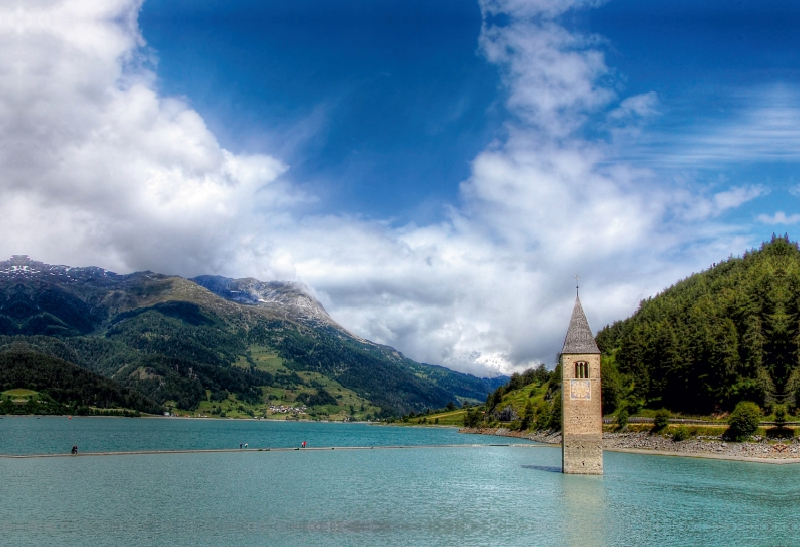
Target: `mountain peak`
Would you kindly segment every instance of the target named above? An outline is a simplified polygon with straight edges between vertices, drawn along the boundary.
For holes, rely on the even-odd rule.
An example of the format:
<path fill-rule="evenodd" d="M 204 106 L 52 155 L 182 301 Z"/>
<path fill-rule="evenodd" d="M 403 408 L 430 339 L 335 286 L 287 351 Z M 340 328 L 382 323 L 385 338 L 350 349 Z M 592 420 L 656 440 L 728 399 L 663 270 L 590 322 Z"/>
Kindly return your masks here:
<path fill-rule="evenodd" d="M 64 265 L 53 265 L 33 260 L 27 255 L 13 255 L 8 259 L 0 262 L 0 276 L 9 277 L 32 277 L 44 275 L 64 277 L 63 281 L 74 280 L 81 277 L 119 277 L 116 273 L 97 267 L 75 268 Z"/>
<path fill-rule="evenodd" d="M 204 275 L 189 279 L 221 297 L 238 303 L 284 310 L 288 309 L 310 323 L 320 326 L 334 326 L 341 329 L 339 325 L 332 320 L 320 302 L 310 294 L 308 288 L 301 284 L 294 282 L 272 281 L 265 282 L 251 277 L 236 279 L 220 276 Z"/>

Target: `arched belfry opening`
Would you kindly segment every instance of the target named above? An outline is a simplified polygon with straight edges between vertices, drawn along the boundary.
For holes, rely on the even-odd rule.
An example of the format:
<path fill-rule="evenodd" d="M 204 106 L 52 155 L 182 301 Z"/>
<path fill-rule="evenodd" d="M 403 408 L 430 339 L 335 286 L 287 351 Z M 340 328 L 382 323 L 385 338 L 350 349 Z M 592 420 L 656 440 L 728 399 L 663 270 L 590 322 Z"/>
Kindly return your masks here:
<path fill-rule="evenodd" d="M 603 474 L 601 383 L 601 354 L 586 318 L 578 294 L 576 300 L 561 355 L 562 385 L 562 472 L 574 474 Z"/>

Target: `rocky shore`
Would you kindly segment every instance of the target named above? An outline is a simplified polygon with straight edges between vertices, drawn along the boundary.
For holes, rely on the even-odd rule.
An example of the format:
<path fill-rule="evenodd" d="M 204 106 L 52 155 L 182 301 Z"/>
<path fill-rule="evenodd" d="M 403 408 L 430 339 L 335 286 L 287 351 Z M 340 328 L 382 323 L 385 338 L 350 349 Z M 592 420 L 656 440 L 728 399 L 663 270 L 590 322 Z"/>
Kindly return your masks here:
<path fill-rule="evenodd" d="M 691 437 L 685 441 L 675 442 L 671 437 L 645 432 L 603 432 L 603 450 L 670 455 L 676 455 L 750 461 L 768 461 L 776 463 L 785 463 L 800 462 L 800 441 L 796 439 L 789 439 L 777 442 L 756 438 L 755 442 L 727 442 L 718 437 Z M 561 444 L 561 432 L 540 431 L 532 432 L 513 431 L 505 428 L 461 428 L 459 433 L 493 435 L 526 439 L 549 444 Z"/>

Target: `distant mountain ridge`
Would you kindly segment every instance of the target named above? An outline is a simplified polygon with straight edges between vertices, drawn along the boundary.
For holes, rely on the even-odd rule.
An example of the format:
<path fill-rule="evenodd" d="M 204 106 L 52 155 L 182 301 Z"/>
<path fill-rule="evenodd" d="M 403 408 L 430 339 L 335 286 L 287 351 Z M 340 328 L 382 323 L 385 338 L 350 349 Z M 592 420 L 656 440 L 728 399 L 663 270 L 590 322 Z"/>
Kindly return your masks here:
<path fill-rule="evenodd" d="M 319 301 L 310 294 L 304 286 L 298 283 L 277 281 L 264 282 L 253 278 L 234 279 L 220 276 L 203 275 L 189 279 L 215 294 L 227 300 L 239 303 L 263 307 L 275 312 L 289 314 L 294 318 L 303 321 L 310 326 L 322 327 L 327 326 L 345 330 L 332 319 Z"/>
<path fill-rule="evenodd" d="M 97 267 L 78 268 L 40 263 L 23 255 L 0 262 L 0 353 L 24 346 L 25 352 L 49 356 L 94 371 L 158 403 L 187 410 L 236 404 L 265 405 L 269 397 L 289 403 L 296 400 L 330 401 L 339 397 L 337 404 L 318 409 L 318 413 L 345 412 L 355 418 L 442 407 L 452 401 L 483 400 L 491 390 L 489 381 L 437 366 L 416 363 L 392 348 L 363 340 L 336 323 L 301 284 L 208 276 L 188 279 L 145 271 L 121 275 Z M 341 394 L 332 398 L 330 389 Z"/>

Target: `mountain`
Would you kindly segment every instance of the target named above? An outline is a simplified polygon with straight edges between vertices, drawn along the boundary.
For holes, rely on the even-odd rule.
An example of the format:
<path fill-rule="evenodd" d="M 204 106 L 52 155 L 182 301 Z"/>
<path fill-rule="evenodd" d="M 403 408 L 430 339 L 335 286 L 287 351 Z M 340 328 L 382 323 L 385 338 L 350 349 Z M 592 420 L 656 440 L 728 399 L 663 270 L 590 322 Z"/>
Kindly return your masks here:
<path fill-rule="evenodd" d="M 631 318 L 610 325 L 599 332 L 596 339 L 604 355 L 604 404 L 608 385 L 610 404 L 625 403 L 703 414 L 730 409 L 740 400 L 750 400 L 764 406 L 784 402 L 796 407 L 800 400 L 800 249 L 787 236 L 777 237 L 739 258 L 732 257 L 677 283 L 656 296 L 641 302 L 638 310 Z"/>
<path fill-rule="evenodd" d="M 0 385 L 4 393 L 20 387 L 37 392 L 37 404 L 17 408 L 10 396 L 0 398 L 1 413 L 61 414 L 66 413 L 83 413 L 87 407 L 93 406 L 102 409 L 117 409 L 122 408 L 145 412 L 157 412 L 161 409 L 155 402 L 132 390 L 121 387 L 109 379 L 60 359 L 32 351 L 25 344 L 15 343 L 0 349 Z"/>
<path fill-rule="evenodd" d="M 323 307 L 308 291 L 304 286 L 294 283 L 273 281 L 269 282 L 263 282 L 253 278 L 233 279 L 220 276 L 213 276 L 205 275 L 190 279 L 215 294 L 227 300 L 243 304 L 253 305 L 270 311 L 279 316 L 296 321 L 313 328 L 332 328 L 348 334 L 343 328 L 332 320 Z"/>
<path fill-rule="evenodd" d="M 441 367 L 413 362 L 394 349 L 358 338 L 336 323 L 313 296 L 300 284 L 207 276 L 188 279 L 145 271 L 121 275 L 101 269 L 48 265 L 21 255 L 0 263 L 0 351 L 11 346 L 59 359 L 96 373 L 159 404 L 186 410 L 243 409 L 265 404 L 265 398 L 286 404 L 319 403 L 314 411 L 322 415 L 346 411 L 349 416 L 386 415 L 446 406 L 451 401 L 484 399 L 491 389 L 485 380 Z"/>

